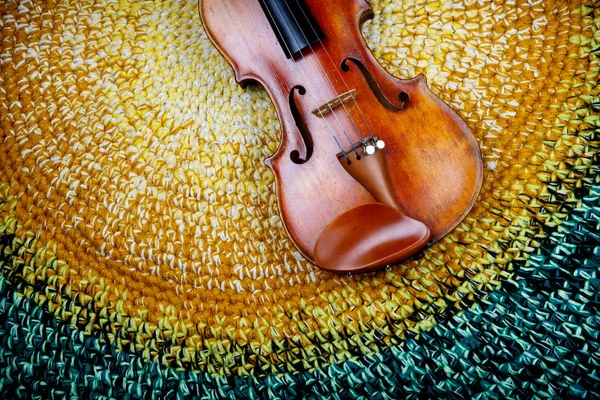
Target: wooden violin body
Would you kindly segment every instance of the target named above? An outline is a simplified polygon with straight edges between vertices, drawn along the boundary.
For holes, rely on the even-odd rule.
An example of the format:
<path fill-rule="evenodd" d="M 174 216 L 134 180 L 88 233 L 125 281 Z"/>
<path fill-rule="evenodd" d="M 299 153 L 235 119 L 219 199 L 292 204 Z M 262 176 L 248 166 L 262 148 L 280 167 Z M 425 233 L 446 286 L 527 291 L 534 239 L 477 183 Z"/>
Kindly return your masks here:
<path fill-rule="evenodd" d="M 199 7 L 204 27 L 212 41 L 233 67 L 238 83 L 258 82 L 266 88 L 277 110 L 282 130 L 281 143 L 275 154 L 267 160 L 275 175 L 279 208 L 287 232 L 301 253 L 310 261 L 327 270 L 342 272 L 367 271 L 401 261 L 449 232 L 463 219 L 474 203 L 481 186 L 483 169 L 479 150 L 473 135 L 458 115 L 427 88 L 425 76 L 404 80 L 393 77 L 380 66 L 368 48 L 360 31 L 362 23 L 373 15 L 365 0 L 302 0 L 322 32 L 323 39 L 288 58 L 260 0 L 200 0 Z"/>

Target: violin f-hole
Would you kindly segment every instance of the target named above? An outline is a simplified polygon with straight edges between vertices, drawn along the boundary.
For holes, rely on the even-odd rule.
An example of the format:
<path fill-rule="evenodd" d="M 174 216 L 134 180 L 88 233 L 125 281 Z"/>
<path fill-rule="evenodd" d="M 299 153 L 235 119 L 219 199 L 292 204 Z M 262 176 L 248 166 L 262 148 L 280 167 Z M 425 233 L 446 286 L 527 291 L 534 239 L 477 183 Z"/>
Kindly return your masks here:
<path fill-rule="evenodd" d="M 304 87 L 297 85 L 292 88 L 289 95 L 289 105 L 293 117 L 304 144 L 304 156 L 302 159 L 300 150 L 294 150 L 290 152 L 290 159 L 296 164 L 303 164 L 307 162 L 312 155 L 314 146 L 312 136 L 306 124 L 302 118 L 295 101 L 294 93 L 297 91 L 299 95 L 303 95 L 307 92 Z"/>
<path fill-rule="evenodd" d="M 346 61 L 350 61 L 358 67 L 366 80 L 371 90 L 381 104 L 388 109 L 394 111 L 400 111 L 408 106 L 410 99 L 408 93 L 404 92 L 400 92 L 397 97 L 401 105 L 397 106 L 388 99 L 383 92 L 373 76 L 360 60 L 350 57 L 348 57 L 342 61 L 340 67 L 345 72 L 350 72 L 350 67 Z"/>
<path fill-rule="evenodd" d="M 457 226 L 474 204 L 482 183 L 483 167 L 476 140 L 463 120 L 428 89 L 424 75 L 408 80 L 402 80 L 387 74 L 369 50 L 360 32 L 364 22 L 373 15 L 366 0 L 199 0 L 200 14 L 207 34 L 234 69 L 236 79 L 243 82 L 256 81 L 264 85 L 280 117 L 282 129 L 280 146 L 267 163 L 273 172 L 276 184 L 277 202 L 285 228 L 299 252 L 316 265 L 333 272 L 364 272 L 399 262 L 414 254 L 430 242 L 438 240 Z M 306 21 L 309 12 L 315 20 Z"/>

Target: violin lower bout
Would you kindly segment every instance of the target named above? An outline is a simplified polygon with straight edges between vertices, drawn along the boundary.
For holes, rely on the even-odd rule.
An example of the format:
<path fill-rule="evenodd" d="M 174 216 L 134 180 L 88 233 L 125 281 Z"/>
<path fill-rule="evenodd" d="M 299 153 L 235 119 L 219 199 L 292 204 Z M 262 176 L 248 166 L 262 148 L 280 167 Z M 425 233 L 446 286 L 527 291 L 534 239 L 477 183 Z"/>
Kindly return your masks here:
<path fill-rule="evenodd" d="M 363 272 L 399 262 L 444 236 L 460 223 L 474 203 L 482 183 L 482 161 L 475 138 L 460 117 L 428 89 L 423 75 L 407 81 L 393 77 L 377 63 L 360 34 L 360 25 L 372 14 L 364 0 L 305 1 L 323 31 L 325 39 L 296 59 L 287 59 L 258 2 L 252 1 L 241 3 L 235 0 L 200 0 L 200 13 L 210 38 L 233 67 L 238 83 L 258 82 L 266 88 L 275 106 L 281 123 L 282 137 L 279 149 L 267 162 L 274 172 L 279 209 L 286 230 L 299 251 L 311 262 L 325 269 L 338 272 Z M 366 137 L 372 132 L 387 145 L 377 155 L 382 159 L 375 163 L 367 154 L 351 168 L 346 168 L 337 157 L 339 149 L 331 134 L 343 143 L 351 158 L 358 154 L 348 149 L 344 134 L 352 136 L 352 141 L 358 140 L 356 130 Z M 336 107 L 325 115 L 318 115 L 331 108 Z M 301 132 L 301 124 L 310 135 Z"/>
<path fill-rule="evenodd" d="M 337 272 L 362 272 L 397 263 L 416 253 L 428 244 L 438 240 L 455 227 L 472 207 L 480 188 L 482 179 L 482 166 L 479 150 L 471 133 L 457 114 L 428 90 L 423 76 L 402 82 L 402 90 L 410 97 L 410 103 L 402 112 L 385 112 L 385 118 L 371 118 L 370 123 L 378 138 L 385 141 L 386 147 L 373 155 L 362 154 L 359 162 L 353 152 L 349 154 L 354 170 L 346 165 L 344 158 L 332 163 L 331 151 L 315 146 L 315 152 L 307 164 L 295 164 L 289 160 L 290 147 L 285 143 L 268 162 L 275 174 L 280 211 L 289 235 L 306 258 L 322 268 Z M 383 158 L 379 167 L 366 167 L 377 155 Z M 378 112 L 378 106 L 371 111 Z"/>

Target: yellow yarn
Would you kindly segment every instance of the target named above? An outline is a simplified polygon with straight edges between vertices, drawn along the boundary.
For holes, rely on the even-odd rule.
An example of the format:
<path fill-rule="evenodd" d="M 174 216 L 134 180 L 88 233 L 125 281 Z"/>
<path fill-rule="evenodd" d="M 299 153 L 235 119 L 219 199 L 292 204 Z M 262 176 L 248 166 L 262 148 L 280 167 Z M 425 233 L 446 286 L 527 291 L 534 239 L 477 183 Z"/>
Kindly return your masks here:
<path fill-rule="evenodd" d="M 243 90 L 234 82 L 232 70 L 209 42 L 198 19 L 196 1 L 122 1 L 6 2 L 0 4 L 1 25 L 0 94 L 0 159 L 0 225 L 25 245 L 23 279 L 33 285 L 28 294 L 56 315 L 91 332 L 100 324 L 110 324 L 111 338 L 122 349 L 142 352 L 148 359 L 158 359 L 162 341 L 171 346 L 164 363 L 206 365 L 215 373 L 251 373 L 256 361 L 274 366 L 299 359 L 306 368 L 319 356 L 334 362 L 347 358 L 348 347 L 374 352 L 375 334 L 391 345 L 408 330 L 417 333 L 436 324 L 434 316 L 452 305 L 462 309 L 483 293 L 496 289 L 510 273 L 510 262 L 533 252 L 542 233 L 533 218 L 557 225 L 565 216 L 546 203 L 554 196 L 547 183 L 578 186 L 592 162 L 586 135 L 577 135 L 589 112 L 586 106 L 595 95 L 598 64 L 587 55 L 595 44 L 592 2 L 577 2 L 372 1 L 376 16 L 363 31 L 376 56 L 391 73 L 407 78 L 424 72 L 433 91 L 458 111 L 478 138 L 486 166 L 484 187 L 473 211 L 455 231 L 426 251 L 421 259 L 409 261 L 388 272 L 347 277 L 324 272 L 307 263 L 288 240 L 278 215 L 272 174 L 262 161 L 277 149 L 279 124 L 266 92 L 256 86 Z M 224 346 L 235 344 L 253 349 L 249 360 L 240 351 L 228 354 Z M 315 351 L 315 340 L 329 344 Z M 290 351 L 284 338 L 295 344 Z"/>

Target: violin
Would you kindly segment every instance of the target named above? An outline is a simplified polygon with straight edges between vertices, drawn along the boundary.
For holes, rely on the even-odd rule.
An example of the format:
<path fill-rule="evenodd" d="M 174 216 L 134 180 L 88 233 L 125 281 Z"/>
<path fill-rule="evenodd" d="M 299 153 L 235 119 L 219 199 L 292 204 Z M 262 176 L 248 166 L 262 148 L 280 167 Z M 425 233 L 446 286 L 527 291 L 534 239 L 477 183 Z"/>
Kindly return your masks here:
<path fill-rule="evenodd" d="M 474 136 L 459 115 L 430 91 L 422 74 L 407 80 L 391 76 L 377 61 L 369 49 L 361 32 L 362 24 L 374 15 L 366 0 L 199 0 L 199 13 L 208 36 L 232 67 L 238 84 L 259 83 L 266 89 L 275 106 L 281 125 L 281 142 L 278 149 L 266 162 L 274 173 L 279 210 L 287 233 L 301 254 L 310 262 L 328 271 L 349 273 L 370 271 L 400 262 L 440 239 L 458 225 L 473 206 L 482 184 L 482 158 Z"/>

